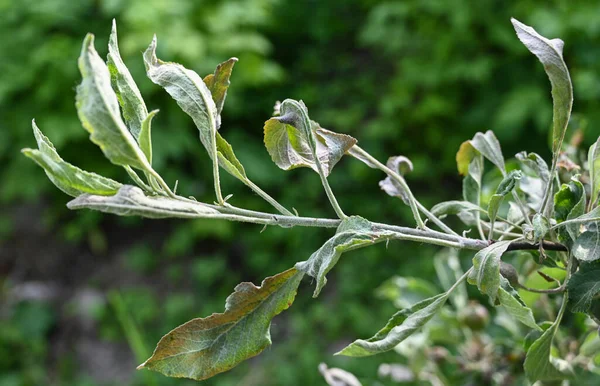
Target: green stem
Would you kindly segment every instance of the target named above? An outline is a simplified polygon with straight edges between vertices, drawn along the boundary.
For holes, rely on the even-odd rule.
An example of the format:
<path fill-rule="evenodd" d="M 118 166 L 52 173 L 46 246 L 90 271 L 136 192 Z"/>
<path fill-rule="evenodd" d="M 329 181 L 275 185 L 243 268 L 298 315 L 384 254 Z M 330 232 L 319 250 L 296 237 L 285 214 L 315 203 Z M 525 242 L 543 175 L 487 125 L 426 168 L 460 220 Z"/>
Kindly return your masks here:
<path fill-rule="evenodd" d="M 322 167 L 319 161 L 316 161 L 316 163 L 322 183 L 323 187 L 332 206 L 334 210 L 340 219 L 344 219 L 347 217 L 341 208 L 335 196 L 332 191 L 330 186 L 323 172 Z"/>
<path fill-rule="evenodd" d="M 420 216 L 418 203 L 403 177 L 380 162 L 363 149 L 356 145 L 352 148 L 359 154 L 393 179 L 400 184 L 401 188 L 405 190 L 413 216 L 417 224 L 417 228 L 423 229 L 427 228 Z M 449 233 L 456 233 L 450 229 L 426 209 L 421 206 L 429 214 L 428 217 L 437 225 Z M 355 156 L 355 158 L 363 162 L 360 158 Z"/>
<path fill-rule="evenodd" d="M 281 213 L 288 216 L 293 216 L 295 215 L 280 204 L 273 198 L 250 180 L 246 178 L 243 182 L 251 189 L 266 201 L 270 204 Z"/>
<path fill-rule="evenodd" d="M 556 175 L 556 171 L 558 159 L 558 153 L 554 154 L 550 171 L 551 171 L 551 178 L 548 179 L 548 183 L 545 190 L 540 211 L 542 213 L 547 217 L 550 217 L 548 202 L 552 190 L 553 180 L 552 176 Z"/>
<path fill-rule="evenodd" d="M 128 174 L 137 185 L 144 190 L 150 193 L 156 192 L 155 191 L 155 189 L 154 189 L 145 183 L 130 166 L 124 166 L 124 168 Z"/>

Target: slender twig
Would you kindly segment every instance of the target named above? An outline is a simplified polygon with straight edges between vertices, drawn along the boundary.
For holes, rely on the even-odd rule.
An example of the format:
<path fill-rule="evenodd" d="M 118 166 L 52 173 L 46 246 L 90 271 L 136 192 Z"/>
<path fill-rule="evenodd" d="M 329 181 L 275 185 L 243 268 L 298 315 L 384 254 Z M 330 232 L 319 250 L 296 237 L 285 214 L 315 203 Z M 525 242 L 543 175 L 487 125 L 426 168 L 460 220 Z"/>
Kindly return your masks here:
<path fill-rule="evenodd" d="M 154 189 L 145 183 L 130 166 L 124 166 L 124 168 L 128 174 L 137 185 L 144 190 L 150 193 L 156 192 L 155 191 L 155 189 Z"/>
<path fill-rule="evenodd" d="M 285 215 L 294 216 L 294 214 L 289 211 L 268 194 L 250 180 L 246 178 L 243 182 L 256 193 L 280 212 Z"/>

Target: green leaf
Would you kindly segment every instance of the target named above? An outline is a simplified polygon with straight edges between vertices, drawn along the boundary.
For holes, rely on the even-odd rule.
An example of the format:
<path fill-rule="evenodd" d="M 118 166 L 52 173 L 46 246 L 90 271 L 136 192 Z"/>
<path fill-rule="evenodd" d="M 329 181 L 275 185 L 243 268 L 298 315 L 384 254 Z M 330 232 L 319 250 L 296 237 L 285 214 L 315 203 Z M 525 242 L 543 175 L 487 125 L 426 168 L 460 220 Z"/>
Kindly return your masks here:
<path fill-rule="evenodd" d="M 536 175 L 540 177 L 543 182 L 544 186 L 547 185 L 551 177 L 548 165 L 547 164 L 542 157 L 535 153 L 528 153 L 524 151 L 516 154 L 516 158 L 524 165 L 533 171 Z"/>
<path fill-rule="evenodd" d="M 122 185 L 114 180 L 103 177 L 97 174 L 85 171 L 65 161 L 60 157 L 55 148 L 48 138 L 42 133 L 33 120 L 32 125 L 35 138 L 37 142 L 38 150 L 30 149 L 22 149 L 24 155 L 33 160 L 44 169 L 48 177 L 57 188 L 69 195 L 75 197 L 85 193 L 90 193 L 100 195 L 112 195 L 116 193 Z"/>
<path fill-rule="evenodd" d="M 452 200 L 452 201 L 441 202 L 437 204 L 431 208 L 431 213 L 435 215 L 435 216 L 454 215 L 464 211 L 480 212 L 484 210 L 479 206 L 467 201 Z"/>
<path fill-rule="evenodd" d="M 128 69 L 121 58 L 118 46 L 116 21 L 113 19 L 112 29 L 108 47 L 109 51 L 107 59 L 107 64 L 110 74 L 112 88 L 115 92 L 122 110 L 123 117 L 132 135 L 139 141 L 143 123 L 148 118 L 148 111 L 140 92 L 135 82 Z"/>
<path fill-rule="evenodd" d="M 582 233 L 575 241 L 572 248 L 572 253 L 574 257 L 581 261 L 594 261 L 600 259 L 600 232 L 597 228 L 593 230 L 587 230 Z"/>
<path fill-rule="evenodd" d="M 228 370 L 245 360 L 257 355 L 271 345 L 270 329 L 271 321 L 274 317 L 291 306 L 303 275 L 294 268 L 265 279 L 259 288 L 248 281 L 237 285 L 234 292 L 226 299 L 225 313 L 216 313 L 204 318 L 194 319 L 178 327 L 163 337 L 158 344 L 152 356 L 138 368 L 150 369 L 171 377 L 183 377 L 198 380 L 203 380 Z"/>
<path fill-rule="evenodd" d="M 569 304 L 573 312 L 582 312 L 587 313 L 590 309 L 592 302 L 597 295 L 600 294 L 600 262 L 596 261 L 592 263 L 584 263 L 580 264 L 578 271 L 572 275 L 567 285 L 569 300 Z"/>
<path fill-rule="evenodd" d="M 500 264 L 502 255 L 504 254 L 511 242 L 512 241 L 498 241 L 477 252 L 473 258 L 473 264 L 474 268 L 469 275 L 468 279 L 471 284 L 476 284 L 480 291 L 488 295 L 494 304 L 500 287 Z"/>
<path fill-rule="evenodd" d="M 483 156 L 472 146 L 471 141 L 464 141 L 456 155 L 457 164 L 459 172 L 465 176 L 463 180 L 463 199 L 480 207 L 480 198 L 482 177 L 484 168 L 483 160 Z M 480 216 L 477 213 L 477 218 Z"/>
<path fill-rule="evenodd" d="M 504 173 L 505 171 L 505 165 L 503 156 L 499 142 L 492 131 L 487 131 L 485 134 L 480 132 L 476 133 L 474 137 L 470 142 L 473 147 L 486 158 L 490 161 Z"/>
<path fill-rule="evenodd" d="M 84 40 L 78 63 L 83 80 L 77 88 L 76 104 L 79 117 L 84 127 L 90 134 L 91 141 L 99 146 L 105 155 L 112 163 L 123 166 L 130 166 L 147 171 L 151 169 L 148 161 L 120 116 L 119 105 L 116 94 L 111 87 L 111 82 L 109 70 L 94 48 L 94 38 L 93 34 L 88 34 Z"/>
<path fill-rule="evenodd" d="M 177 103 L 183 111 L 191 117 L 199 131 L 199 138 L 213 160 L 216 156 L 214 149 L 216 145 L 217 118 L 218 112 L 210 91 L 198 74 L 176 63 L 166 62 L 158 59 L 156 55 L 157 40 L 155 35 L 150 45 L 143 55 L 148 77 L 151 81 L 165 89 Z"/>
<path fill-rule="evenodd" d="M 516 181 L 522 178 L 522 172 L 519 170 L 513 170 L 505 176 L 497 188 L 496 192 L 490 199 L 488 206 L 488 215 L 492 224 L 495 220 L 502 201 L 506 195 L 510 194 L 516 185 Z"/>
<path fill-rule="evenodd" d="M 532 222 L 533 228 L 533 232 L 534 240 L 532 241 L 538 242 L 542 240 L 548 233 L 550 229 L 550 224 L 548 219 L 540 213 L 536 213 L 533 218 Z"/>
<path fill-rule="evenodd" d="M 241 163 L 237 158 L 234 153 L 231 145 L 217 132 L 216 137 L 217 152 L 220 165 L 228 172 L 235 177 L 245 182 L 248 180 L 244 167 Z"/>
<path fill-rule="evenodd" d="M 588 154 L 588 164 L 590 179 L 590 185 L 591 189 L 590 200 L 593 206 L 596 202 L 600 192 L 600 146 L 598 145 L 600 142 L 600 136 L 595 143 L 590 147 Z"/>
<path fill-rule="evenodd" d="M 102 196 L 90 194 L 84 194 L 69 202 L 66 206 L 70 209 L 81 209 L 86 208 L 108 213 L 125 216 L 139 216 L 149 218 L 219 218 L 220 214 L 217 210 L 198 202 L 193 202 L 182 201 L 160 196 L 146 196 L 140 188 L 129 185 L 123 185 L 114 196 Z"/>
<path fill-rule="evenodd" d="M 334 355 L 341 355 L 355 357 L 361 357 L 374 355 L 391 350 L 404 340 L 426 324 L 445 304 L 451 292 L 450 290 L 446 292 L 424 300 L 416 304 L 409 308 L 401 310 L 394 314 L 385 326 L 372 337 L 366 340 L 358 339 Z"/>
<path fill-rule="evenodd" d="M 568 369 L 559 370 L 557 364 L 563 365 L 564 363 L 551 356 L 552 343 L 560 322 L 558 319 L 529 347 L 524 364 L 524 369 L 529 382 L 534 383 L 539 380 L 545 381 L 566 379 L 569 375 Z"/>
<path fill-rule="evenodd" d="M 143 152 L 151 165 L 153 156 L 152 151 L 151 126 L 152 119 L 160 110 L 152 110 L 142 122 L 141 128 L 138 139 L 140 147 Z"/>
<path fill-rule="evenodd" d="M 230 78 L 232 73 L 233 67 L 238 60 L 237 58 L 233 57 L 218 65 L 215 70 L 214 74 L 210 74 L 204 77 L 203 81 L 210 91 L 217 110 L 217 131 L 221 125 L 221 114 L 226 97 L 228 89 L 230 85 Z"/>
<path fill-rule="evenodd" d="M 560 190 L 554 195 L 554 210 L 557 223 L 577 218 L 584 214 L 586 203 L 585 187 L 578 181 L 574 179 L 567 184 L 563 184 Z M 559 240 L 563 242 L 570 242 L 578 237 L 580 230 L 580 224 L 569 224 L 558 229 Z"/>
<path fill-rule="evenodd" d="M 464 274 L 460 264 L 460 260 L 458 254 L 458 250 L 453 248 L 445 248 L 436 254 L 433 261 L 436 274 L 442 286 L 442 288 L 447 289 L 451 288 Z M 459 309 L 467 305 L 468 298 L 467 289 L 464 283 L 460 283 L 451 294 L 450 297 L 451 301 L 455 308 Z"/>
<path fill-rule="evenodd" d="M 516 31 L 518 37 L 527 48 L 531 52 L 540 60 L 550 80 L 552 88 L 553 108 L 553 139 L 552 150 L 556 157 L 561 148 L 571 113 L 573 98 L 573 91 L 569 72 L 563 58 L 563 50 L 564 42 L 560 39 L 554 39 L 550 40 L 537 33 L 533 28 L 522 23 L 513 18 L 511 21 Z"/>
<path fill-rule="evenodd" d="M 316 286 L 313 297 L 317 297 L 327 281 L 325 276 L 335 265 L 343 253 L 355 249 L 374 243 L 386 235 L 386 233 L 378 232 L 374 231 L 370 222 L 358 216 L 350 216 L 343 220 L 337 229 L 336 234 L 327 241 L 324 245 L 311 255 L 307 261 L 300 262 L 295 265 L 296 269 L 313 277 L 317 280 Z"/>
<path fill-rule="evenodd" d="M 541 331 L 541 328 L 536 323 L 531 309 L 522 303 L 518 298 L 514 296 L 506 290 L 504 288 L 500 287 L 498 291 L 498 301 L 500 305 L 504 307 L 507 312 L 517 320 L 527 326 L 536 330 Z M 509 285 L 508 283 L 505 285 Z"/>
<path fill-rule="evenodd" d="M 349 136 L 332 132 L 321 128 L 318 123 L 309 120 L 307 108 L 302 102 L 286 99 L 281 104 L 281 115 L 270 119 L 264 123 L 264 143 L 274 163 L 283 170 L 289 170 L 300 167 L 308 167 L 319 173 L 317 162 L 321 165 L 324 175 L 328 176 L 335 165 L 349 149 L 356 144 L 356 140 Z"/>

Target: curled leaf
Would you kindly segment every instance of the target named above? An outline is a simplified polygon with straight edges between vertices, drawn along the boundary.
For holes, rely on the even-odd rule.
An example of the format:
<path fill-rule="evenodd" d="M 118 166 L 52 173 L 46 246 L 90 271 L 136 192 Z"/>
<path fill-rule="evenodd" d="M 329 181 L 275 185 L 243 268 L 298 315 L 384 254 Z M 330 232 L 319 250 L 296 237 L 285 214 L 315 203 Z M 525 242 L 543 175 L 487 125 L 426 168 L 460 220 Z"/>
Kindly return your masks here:
<path fill-rule="evenodd" d="M 75 197 L 85 193 L 90 193 L 100 195 L 112 195 L 116 193 L 122 185 L 114 180 L 101 176 L 97 174 L 85 171 L 65 161 L 60 157 L 55 148 L 48 138 L 42 133 L 35 123 L 35 121 L 32 121 L 33 132 L 37 142 L 38 149 L 22 149 L 23 154 L 34 161 L 45 170 L 48 177 L 53 183 L 57 187 L 66 194 Z"/>
<path fill-rule="evenodd" d="M 473 258 L 473 262 L 474 268 L 469 275 L 468 279 L 471 284 L 476 284 L 480 291 L 488 295 L 494 304 L 500 287 L 500 264 L 502 255 L 504 254 L 511 242 L 512 241 L 498 241 L 477 252 Z"/>
<path fill-rule="evenodd" d="M 234 64 L 239 60 L 234 57 L 218 65 L 215 70 L 214 74 L 210 74 L 204 77 L 203 81 L 210 91 L 217 110 L 217 130 L 221 127 L 221 114 L 224 104 L 230 83 L 230 79 Z"/>
<path fill-rule="evenodd" d="M 216 313 L 204 318 L 194 319 L 174 329 L 161 339 L 151 357 L 137 368 L 150 369 L 172 377 L 183 377 L 198 380 L 203 380 L 230 369 L 247 359 L 257 355 L 271 345 L 270 330 L 271 320 L 277 315 L 288 308 L 293 302 L 303 274 L 293 268 L 265 279 L 259 288 L 248 281 L 237 285 L 234 292 L 227 298 L 224 313 Z"/>
<path fill-rule="evenodd" d="M 410 196 L 404 187 L 394 179 L 388 176 L 379 182 L 380 188 L 386 192 L 389 195 L 393 197 L 400 197 L 406 205 L 410 205 Z M 401 176 L 403 176 L 407 173 L 413 171 L 413 164 L 406 156 L 395 156 L 389 158 L 386 165 L 389 169 L 395 171 Z"/>

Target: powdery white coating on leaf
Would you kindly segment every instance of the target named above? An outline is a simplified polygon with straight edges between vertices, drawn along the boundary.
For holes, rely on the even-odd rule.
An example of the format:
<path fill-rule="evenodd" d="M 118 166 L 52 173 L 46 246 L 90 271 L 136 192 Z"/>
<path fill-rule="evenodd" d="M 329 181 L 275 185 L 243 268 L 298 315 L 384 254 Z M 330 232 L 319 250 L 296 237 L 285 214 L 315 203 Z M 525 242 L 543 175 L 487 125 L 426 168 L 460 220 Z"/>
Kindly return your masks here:
<path fill-rule="evenodd" d="M 94 38 L 93 34 L 88 34 L 84 40 L 78 63 L 83 80 L 77 88 L 76 104 L 79 117 L 84 127 L 90 134 L 90 140 L 101 148 L 104 154 L 112 163 L 123 166 L 131 166 L 141 170 L 150 170 L 151 168 L 148 161 L 120 116 L 119 104 L 116 95 L 111 86 L 109 70 L 94 48 Z"/>
<path fill-rule="evenodd" d="M 22 149 L 23 154 L 30 158 L 45 170 L 48 177 L 53 183 L 57 187 L 66 194 L 75 197 L 85 193 L 89 193 L 101 195 L 114 195 L 122 185 L 114 180 L 101 176 L 97 174 L 85 171 L 65 161 L 60 157 L 55 148 L 48 138 L 42 133 L 35 123 L 35 121 L 32 121 L 33 132 L 37 142 L 38 149 Z"/>
<path fill-rule="evenodd" d="M 582 233 L 575 241 L 572 248 L 572 253 L 574 257 L 581 261 L 594 261 L 600 259 L 600 233 L 597 228 L 594 230 L 588 230 Z"/>
<path fill-rule="evenodd" d="M 394 179 L 389 176 L 379 182 L 380 188 L 392 197 L 400 197 L 406 205 L 409 205 L 410 198 L 408 192 Z M 413 171 L 413 164 L 406 156 L 393 156 L 388 159 L 386 166 L 390 169 L 396 172 L 401 176 L 403 176 L 407 173 Z"/>
<path fill-rule="evenodd" d="M 150 218 L 166 218 L 170 217 L 189 218 L 196 218 L 201 216 L 208 218 L 212 217 L 217 218 L 220 213 L 214 209 L 201 203 L 191 203 L 160 196 L 146 196 L 140 188 L 129 185 L 123 185 L 119 190 L 117 194 L 113 196 L 101 196 L 89 194 L 82 195 L 69 202 L 67 205 L 69 209 L 81 209 L 86 208 L 124 216 L 138 216 Z"/>
<path fill-rule="evenodd" d="M 113 18 L 112 29 L 108 46 L 109 52 L 107 58 L 107 64 L 110 74 L 112 87 L 116 94 L 120 105 L 122 109 L 123 117 L 132 135 L 140 142 L 140 133 L 142 130 L 142 125 L 148 116 L 148 111 L 141 94 L 134 80 L 120 55 L 118 44 L 116 22 Z"/>
<path fill-rule="evenodd" d="M 513 18 L 511 21 L 514 27 L 518 37 L 527 48 L 531 52 L 541 61 L 550 80 L 552 88 L 553 106 L 553 144 L 552 148 L 555 155 L 560 149 L 564 138 L 571 112 L 573 101 L 573 94 L 572 85 L 569 72 L 563 58 L 563 50 L 564 42 L 559 39 L 548 39 L 542 36 L 531 27 L 524 24 Z"/>
<path fill-rule="evenodd" d="M 469 282 L 476 284 L 480 291 L 488 295 L 493 303 L 496 299 L 500 285 L 500 262 L 502 256 L 512 241 L 498 241 L 477 252 L 473 258 L 473 270 L 469 276 Z"/>
<path fill-rule="evenodd" d="M 239 284 L 227 299 L 224 313 L 216 313 L 204 318 L 194 319 L 176 328 L 163 337 L 158 344 L 153 354 L 148 360 L 138 367 L 157 371 L 172 377 L 183 377 L 198 380 L 206 379 L 235 367 L 239 363 L 260 353 L 271 344 L 270 327 L 271 319 L 290 306 L 294 300 L 298 285 L 304 275 L 293 268 L 265 279 L 259 287 L 247 282 Z"/>
<path fill-rule="evenodd" d="M 487 131 L 485 134 L 477 132 L 474 137 L 470 142 L 473 147 L 486 158 L 490 161 L 504 173 L 505 171 L 505 164 L 499 141 L 498 141 L 496 137 L 492 131 Z"/>

